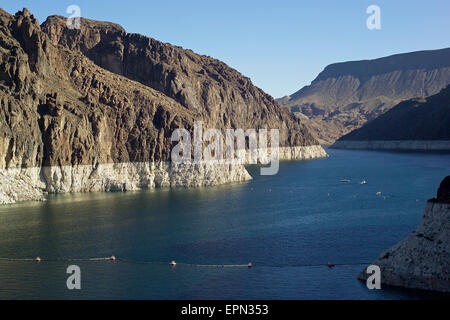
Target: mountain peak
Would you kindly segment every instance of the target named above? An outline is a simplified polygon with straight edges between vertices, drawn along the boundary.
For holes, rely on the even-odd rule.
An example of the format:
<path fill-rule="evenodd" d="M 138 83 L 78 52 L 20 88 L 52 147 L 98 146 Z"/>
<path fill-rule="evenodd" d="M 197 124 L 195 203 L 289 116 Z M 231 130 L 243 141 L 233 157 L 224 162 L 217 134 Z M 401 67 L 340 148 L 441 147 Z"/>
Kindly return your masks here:
<path fill-rule="evenodd" d="M 326 67 L 309 86 L 306 86 L 287 98 L 277 100 L 282 104 L 298 114 L 307 116 L 310 120 L 310 128 L 319 140 L 331 143 L 353 130 L 358 129 L 367 122 L 376 118 L 400 102 L 417 97 L 426 97 L 437 93 L 444 87 L 450 83 L 450 47 L 438 50 L 427 50 L 393 55 L 376 59 L 344 62 L 331 64 Z"/>
<path fill-rule="evenodd" d="M 21 12 L 20 9 L 15 15 L 15 16 L 19 16 L 30 17 L 31 15 L 30 11 L 26 8 L 23 8 Z"/>
<path fill-rule="evenodd" d="M 343 62 L 328 65 L 318 76 L 314 81 L 319 81 L 331 78 L 337 78 L 348 75 L 358 78 L 362 80 L 378 75 L 398 71 L 415 70 L 419 68 L 427 70 L 432 70 L 446 67 L 450 67 L 450 48 L 418 51 L 409 53 L 403 53 L 375 59 Z"/>
<path fill-rule="evenodd" d="M 113 32 L 126 33 L 126 30 L 120 25 L 115 23 L 104 21 L 94 20 L 81 17 L 81 26 L 82 30 L 85 29 L 90 29 L 101 30 L 107 32 Z M 50 15 L 42 25 L 43 27 L 46 26 L 48 27 L 54 25 L 66 25 L 68 18 L 62 16 L 56 15 Z"/>

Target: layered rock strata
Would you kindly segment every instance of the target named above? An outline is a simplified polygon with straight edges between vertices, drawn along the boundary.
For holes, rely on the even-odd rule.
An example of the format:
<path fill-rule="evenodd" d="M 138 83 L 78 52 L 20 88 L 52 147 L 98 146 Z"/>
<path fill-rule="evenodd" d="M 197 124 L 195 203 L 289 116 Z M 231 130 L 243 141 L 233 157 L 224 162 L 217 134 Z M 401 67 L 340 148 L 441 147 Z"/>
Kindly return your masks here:
<path fill-rule="evenodd" d="M 328 65 L 312 82 L 295 93 L 277 100 L 299 116 L 309 118 L 306 123 L 318 140 L 325 144 L 332 143 L 344 135 L 362 126 L 367 122 L 375 119 L 402 101 L 418 97 L 427 97 L 435 94 L 450 84 L 450 47 L 446 49 L 411 52 L 370 60 L 352 61 Z"/>

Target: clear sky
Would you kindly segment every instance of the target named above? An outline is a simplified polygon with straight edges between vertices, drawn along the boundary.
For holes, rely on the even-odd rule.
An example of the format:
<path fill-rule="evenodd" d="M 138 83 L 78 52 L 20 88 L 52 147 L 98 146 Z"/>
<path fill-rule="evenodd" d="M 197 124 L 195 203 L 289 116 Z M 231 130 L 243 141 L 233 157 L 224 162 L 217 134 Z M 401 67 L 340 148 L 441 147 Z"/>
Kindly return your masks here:
<path fill-rule="evenodd" d="M 26 6 L 42 23 L 48 15 L 57 14 L 67 16 L 66 9 L 69 5 L 76 4 L 81 8 L 81 15 L 88 18 L 115 22 L 123 26 L 127 31 L 142 34 L 220 59 L 250 78 L 256 85 L 275 97 L 291 94 L 311 82 L 326 65 L 336 62 L 376 58 L 402 52 L 450 47 L 450 0 L 282 0 L 276 1 L 254 0 L 180 0 L 115 1 L 81 0 L 37 1 L 1 0 L 0 7 L 12 14 Z M 381 8 L 381 30 L 368 30 L 365 22 L 369 16 L 366 12 L 367 7 L 374 4 Z"/>

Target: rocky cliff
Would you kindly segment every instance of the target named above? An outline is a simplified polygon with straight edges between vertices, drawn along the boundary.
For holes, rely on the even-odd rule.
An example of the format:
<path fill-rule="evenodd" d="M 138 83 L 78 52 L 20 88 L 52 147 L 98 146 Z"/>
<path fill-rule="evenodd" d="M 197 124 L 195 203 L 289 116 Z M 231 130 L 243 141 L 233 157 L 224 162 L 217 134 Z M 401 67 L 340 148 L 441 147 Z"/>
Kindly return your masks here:
<path fill-rule="evenodd" d="M 422 221 L 415 231 L 402 241 L 383 253 L 373 264 L 379 266 L 381 270 L 381 283 L 388 285 L 399 286 L 409 288 L 429 290 L 446 292 L 450 292 L 450 176 L 447 176 L 441 183 L 437 193 L 437 197 L 428 201 L 423 213 Z M 364 269 L 359 276 L 359 280 L 367 280 L 367 274 Z"/>
<path fill-rule="evenodd" d="M 353 131 L 339 139 L 333 146 L 335 148 L 350 148 L 391 149 L 397 147 L 398 149 L 431 150 L 450 150 L 450 85 L 434 95 L 426 98 L 417 99 L 413 99 L 402 102 L 374 120 L 370 121 L 361 128 Z"/>
<path fill-rule="evenodd" d="M 324 143 L 332 143 L 340 137 L 374 119 L 402 101 L 418 97 L 424 97 L 436 94 L 450 83 L 450 48 L 440 50 L 422 51 L 395 55 L 373 60 L 354 61 L 334 64 L 327 66 L 310 85 L 291 95 L 277 100 L 297 114 L 309 118 L 308 125 L 313 131 L 314 135 Z"/>
<path fill-rule="evenodd" d="M 142 187 L 208 185 L 250 179 L 243 165 L 238 164 L 211 166 L 175 166 L 169 161 L 172 148 L 171 135 L 176 128 L 185 128 L 192 132 L 194 121 L 202 121 L 205 128 L 279 129 L 283 154 L 295 159 L 310 157 L 321 157 L 326 155 L 305 127 L 268 95 L 253 85 L 250 80 L 218 60 L 135 34 L 129 34 L 117 24 L 81 19 L 81 30 L 69 30 L 63 17 L 51 16 L 41 25 L 27 9 L 11 15 L 0 9 L 0 176 L 0 202 L 7 203 L 21 200 L 40 199 L 43 192 L 63 192 L 105 190 L 128 190 Z M 307 148 L 300 153 L 297 148 Z"/>

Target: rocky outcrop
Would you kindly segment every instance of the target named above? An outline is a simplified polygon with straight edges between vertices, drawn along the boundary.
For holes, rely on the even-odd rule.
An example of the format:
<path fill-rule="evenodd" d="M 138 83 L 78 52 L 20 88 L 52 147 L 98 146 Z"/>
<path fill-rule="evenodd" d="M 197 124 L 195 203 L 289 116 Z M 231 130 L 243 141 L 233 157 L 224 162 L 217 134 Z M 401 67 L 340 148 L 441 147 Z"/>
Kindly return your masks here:
<path fill-rule="evenodd" d="M 413 99 L 402 102 L 376 119 L 366 124 L 361 128 L 353 131 L 339 139 L 332 147 L 339 148 L 390 149 L 429 150 L 450 150 L 450 85 L 437 94 L 427 98 L 417 99 Z"/>
<path fill-rule="evenodd" d="M 92 165 L 56 166 L 0 170 L 0 204 L 6 204 L 26 200 L 44 200 L 44 191 L 52 193 L 107 191 L 125 191 L 138 190 L 144 188 L 171 187 L 190 187 L 209 186 L 233 182 L 243 182 L 252 178 L 241 164 L 227 164 L 223 163 L 215 164 L 206 163 L 194 164 L 183 164 L 175 165 L 170 162 L 129 162 L 127 163 L 112 163 Z"/>
<path fill-rule="evenodd" d="M 289 96 L 277 100 L 295 113 L 307 116 L 310 120 L 308 125 L 313 131 L 314 135 L 324 143 L 331 143 L 347 133 L 360 127 L 369 121 L 374 119 L 402 101 L 418 97 L 424 97 L 436 94 L 450 83 L 450 48 L 440 50 L 422 51 L 395 55 L 378 59 L 338 63 L 327 66 L 310 85 Z"/>
<path fill-rule="evenodd" d="M 383 253 L 373 264 L 379 266 L 381 270 L 381 283 L 383 284 L 416 289 L 450 292 L 450 178 L 448 175 L 442 182 L 439 189 L 437 197 L 428 201 L 424 210 L 422 220 L 417 229 L 404 240 Z M 366 280 L 368 275 L 364 269 L 359 276 L 359 279 Z"/>
<path fill-rule="evenodd" d="M 138 82 L 171 98 L 186 109 L 194 112 L 212 127 L 221 129 L 228 128 L 257 128 L 267 127 L 280 129 L 281 146 L 309 145 L 317 143 L 304 126 L 283 108 L 270 96 L 252 84 L 250 79 L 218 60 L 137 34 L 126 33 L 121 27 L 114 25 L 104 28 L 105 23 L 86 19 L 81 19 L 81 30 L 75 32 L 66 28 L 66 18 L 51 15 L 42 25 L 42 29 L 48 36 L 52 44 L 73 51 L 82 53 L 98 66 L 116 74 Z"/>
<path fill-rule="evenodd" d="M 433 202 L 450 203 L 450 176 L 447 176 L 441 183 L 439 189 L 438 187 L 437 195 L 436 199 L 432 199 Z"/>
<path fill-rule="evenodd" d="M 208 167 L 178 167 L 168 164 L 173 146 L 171 136 L 174 129 L 185 128 L 192 133 L 194 121 L 203 121 L 203 128 L 232 129 L 280 129 L 280 145 L 288 150 L 285 156 L 297 159 L 326 156 L 322 148 L 301 153 L 294 150 L 316 146 L 317 142 L 300 122 L 271 97 L 253 85 L 250 80 L 220 61 L 139 35 L 126 33 L 124 29 L 115 24 L 82 19 L 81 30 L 68 30 L 65 18 L 52 16 L 41 27 L 37 20 L 26 8 L 12 16 L 0 9 L 0 170 L 5 179 L 0 185 L 0 203 L 36 199 L 46 192 L 129 190 L 142 187 L 207 185 L 246 180 L 249 176 L 242 164 Z"/>

